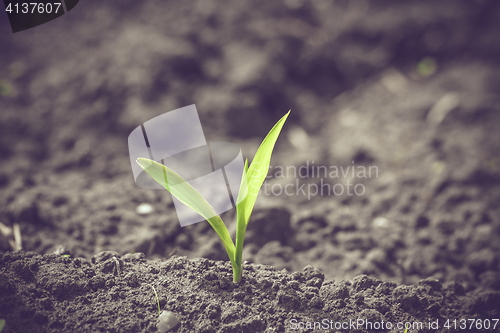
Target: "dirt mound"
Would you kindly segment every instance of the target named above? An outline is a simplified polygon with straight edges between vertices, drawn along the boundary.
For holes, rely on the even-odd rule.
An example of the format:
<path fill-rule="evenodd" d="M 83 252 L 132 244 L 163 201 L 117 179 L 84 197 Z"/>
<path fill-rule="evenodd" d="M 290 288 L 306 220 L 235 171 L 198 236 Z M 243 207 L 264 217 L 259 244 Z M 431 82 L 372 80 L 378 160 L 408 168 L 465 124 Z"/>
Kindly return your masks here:
<path fill-rule="evenodd" d="M 233 283 L 230 263 L 203 259 L 190 260 L 184 257 L 175 257 L 159 261 L 145 260 L 142 253 L 119 255 L 115 252 L 101 252 L 93 257 L 91 262 L 84 259 L 31 253 L 6 254 L 2 257 L 0 269 L 2 297 L 0 301 L 0 310 L 7 320 L 6 332 L 154 332 L 158 321 L 157 294 L 160 308 L 172 312 L 180 322 L 172 331 L 181 332 L 287 332 L 298 330 L 369 332 L 381 330 L 402 331 L 406 325 L 420 332 L 444 331 L 448 328 L 455 332 L 453 324 L 463 325 L 462 319 L 467 319 L 467 325 L 496 325 L 492 319 L 499 316 L 500 292 L 487 292 L 474 296 L 466 295 L 463 286 L 457 283 L 442 284 L 434 279 L 421 280 L 417 285 L 410 286 L 382 281 L 362 274 L 351 281 L 326 280 L 322 272 L 310 266 L 293 273 L 270 266 L 250 264 L 245 265 L 243 281 L 238 284 Z"/>

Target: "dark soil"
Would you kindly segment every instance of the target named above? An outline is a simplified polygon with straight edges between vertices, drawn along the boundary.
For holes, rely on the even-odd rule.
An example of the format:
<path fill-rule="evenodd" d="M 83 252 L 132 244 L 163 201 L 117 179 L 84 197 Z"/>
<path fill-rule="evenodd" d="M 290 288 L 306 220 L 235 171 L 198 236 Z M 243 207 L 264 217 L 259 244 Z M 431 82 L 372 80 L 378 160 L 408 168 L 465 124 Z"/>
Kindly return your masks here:
<path fill-rule="evenodd" d="M 165 260 L 146 260 L 143 254 L 127 254 L 121 257 L 116 252 L 106 251 L 95 255 L 90 262 L 81 258 L 72 259 L 55 255 L 38 255 L 34 253 L 5 254 L 2 260 L 2 294 L 1 311 L 8 314 L 8 332 L 154 332 L 158 316 L 156 299 L 152 286 L 158 294 L 160 307 L 175 313 L 180 322 L 173 328 L 178 332 L 290 332 L 310 325 L 318 331 L 339 331 L 362 332 L 381 331 L 375 328 L 392 328 L 390 332 L 401 332 L 407 324 L 411 331 L 426 332 L 445 331 L 446 327 L 454 328 L 456 318 L 456 329 L 449 330 L 459 332 L 462 318 L 468 318 L 466 327 L 486 324 L 488 319 L 499 317 L 500 293 L 486 293 L 480 296 L 468 296 L 460 284 L 453 282 L 444 285 L 433 279 L 420 280 L 418 284 L 410 286 L 386 282 L 362 274 L 351 281 L 326 281 L 322 272 L 310 266 L 293 273 L 278 270 L 271 266 L 250 264 L 245 266 L 244 278 L 240 284 L 232 283 L 232 272 L 230 263 L 205 259 L 190 260 L 184 257 L 175 257 Z"/>
<path fill-rule="evenodd" d="M 6 319 L 4 332 L 155 332 L 158 313 L 152 285 L 158 293 L 161 309 L 174 312 L 181 321 L 171 332 L 294 332 L 293 322 L 342 322 L 361 319 L 377 322 L 422 322 L 425 328 L 412 327 L 409 332 L 444 332 L 446 320 L 451 319 L 450 331 L 480 331 L 480 326 L 460 328 L 460 320 L 500 318 L 500 127 L 500 1 L 469 1 L 312 1 L 304 0 L 227 2 L 223 1 L 124 1 L 82 2 L 68 14 L 42 26 L 13 35 L 4 21 L 0 24 L 0 221 L 8 227 L 20 225 L 24 252 L 12 253 L 11 238 L 0 235 L 0 319 Z M 244 250 L 245 267 L 243 284 L 233 285 L 226 253 L 214 231 L 204 222 L 181 228 L 170 195 L 165 191 L 144 190 L 134 185 L 126 141 L 131 130 L 155 116 L 191 104 L 197 106 L 207 141 L 236 142 L 249 159 L 273 124 L 289 110 L 293 109 L 275 148 L 270 173 L 249 225 Z M 319 168 L 376 168 L 376 174 L 317 174 Z M 318 190 L 349 183 L 365 190 L 360 194 L 322 193 Z M 278 174 L 280 167 L 304 171 L 308 177 Z M 222 216 L 232 234 L 235 230 L 233 210 Z M 292 183 L 293 196 L 274 191 Z M 152 213 L 138 214 L 138 205 L 152 205 Z M 329 331 L 364 331 L 351 327 Z M 438 330 L 428 325 L 438 320 Z"/>

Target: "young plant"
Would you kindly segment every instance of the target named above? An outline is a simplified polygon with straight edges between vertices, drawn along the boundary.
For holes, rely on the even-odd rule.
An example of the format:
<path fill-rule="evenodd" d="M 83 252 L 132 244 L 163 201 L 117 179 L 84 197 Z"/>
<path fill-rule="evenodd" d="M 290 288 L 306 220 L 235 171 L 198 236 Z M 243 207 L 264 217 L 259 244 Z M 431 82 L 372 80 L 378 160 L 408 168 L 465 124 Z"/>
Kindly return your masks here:
<path fill-rule="evenodd" d="M 158 295 L 154 287 L 154 286 L 151 285 L 151 287 L 153 290 L 156 297 L 157 304 L 158 308 L 159 315 L 161 315 L 160 305 Z"/>
<path fill-rule="evenodd" d="M 246 229 L 259 191 L 265 179 L 269 168 L 271 156 L 275 143 L 290 112 L 281 118 L 274 126 L 267 135 L 261 144 L 250 166 L 249 167 L 246 159 L 236 206 L 237 214 L 237 220 L 236 243 L 233 242 L 227 228 L 219 215 L 216 214 L 213 208 L 203 196 L 179 175 L 167 167 L 155 161 L 144 158 L 138 158 L 137 163 L 156 181 L 168 190 L 172 195 L 206 219 L 221 239 L 232 265 L 234 282 L 239 282 L 242 277 L 242 251 Z"/>

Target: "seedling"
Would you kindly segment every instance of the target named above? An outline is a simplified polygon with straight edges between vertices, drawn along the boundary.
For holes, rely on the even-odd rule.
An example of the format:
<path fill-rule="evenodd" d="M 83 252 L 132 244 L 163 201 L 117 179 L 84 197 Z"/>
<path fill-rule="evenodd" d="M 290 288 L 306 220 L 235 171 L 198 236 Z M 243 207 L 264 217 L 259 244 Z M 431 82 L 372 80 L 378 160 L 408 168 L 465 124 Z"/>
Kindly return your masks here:
<path fill-rule="evenodd" d="M 144 158 L 138 158 L 137 163 L 156 181 L 168 190 L 172 195 L 206 219 L 221 239 L 232 265 L 234 282 L 239 282 L 242 277 L 242 254 L 245 232 L 258 194 L 267 174 L 269 168 L 271 156 L 275 143 L 290 112 L 290 111 L 278 121 L 266 136 L 256 153 L 254 159 L 249 167 L 246 159 L 236 206 L 237 214 L 237 220 L 236 243 L 233 242 L 227 228 L 219 215 L 216 214 L 213 208 L 203 196 L 179 175 L 175 172 L 167 167 L 155 161 Z"/>
<path fill-rule="evenodd" d="M 151 285 L 151 287 L 153 290 L 156 297 L 158 309 L 159 315 L 161 314 L 159 299 L 156 291 L 154 287 L 154 286 Z"/>

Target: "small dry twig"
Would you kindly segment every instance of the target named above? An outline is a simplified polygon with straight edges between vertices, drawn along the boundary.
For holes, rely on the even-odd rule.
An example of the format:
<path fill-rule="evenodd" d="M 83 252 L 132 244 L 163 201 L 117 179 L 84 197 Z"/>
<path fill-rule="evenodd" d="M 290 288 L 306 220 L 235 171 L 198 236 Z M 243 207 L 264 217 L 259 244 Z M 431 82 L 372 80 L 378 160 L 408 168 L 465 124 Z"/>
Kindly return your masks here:
<path fill-rule="evenodd" d="M 12 233 L 12 228 L 11 228 L 7 226 L 1 222 L 0 223 L 0 232 L 4 237 L 9 238 Z"/>
<path fill-rule="evenodd" d="M 172 250 L 174 251 L 172 251 L 168 254 L 167 258 L 169 258 L 175 254 L 177 252 L 178 248 L 177 247 Z"/>
<path fill-rule="evenodd" d="M 18 223 L 14 223 L 13 227 L 15 246 L 15 250 L 16 252 L 22 250 L 22 239 L 21 234 L 20 227 Z"/>
<path fill-rule="evenodd" d="M 22 239 L 21 234 L 20 227 L 18 223 L 14 223 L 13 227 L 12 228 L 7 226 L 1 222 L 0 223 L 0 234 L 1 234 L 7 239 L 9 244 L 14 252 L 18 252 L 18 251 L 22 250 Z M 13 237 L 15 239 L 12 239 L 12 235 Z"/>

